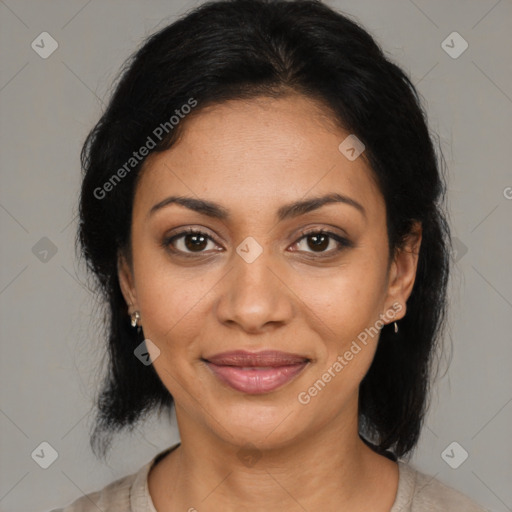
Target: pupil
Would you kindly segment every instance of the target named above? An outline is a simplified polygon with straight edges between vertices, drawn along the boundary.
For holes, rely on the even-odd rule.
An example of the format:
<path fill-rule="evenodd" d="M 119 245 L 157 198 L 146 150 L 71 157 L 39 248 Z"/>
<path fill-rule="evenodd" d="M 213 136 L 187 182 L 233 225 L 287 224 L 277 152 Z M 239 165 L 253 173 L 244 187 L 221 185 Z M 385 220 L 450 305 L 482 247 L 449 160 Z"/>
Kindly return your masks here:
<path fill-rule="evenodd" d="M 190 234 L 185 237 L 185 244 L 187 248 L 187 249 L 191 250 L 198 249 L 200 250 L 205 248 L 207 242 L 205 237 L 202 235 L 194 234 Z M 191 239 L 195 239 L 195 242 L 189 243 Z M 198 242 L 198 239 L 202 239 L 200 240 Z"/>
<path fill-rule="evenodd" d="M 327 236 L 321 234 L 319 235 L 312 235 L 308 238 L 311 240 L 312 239 L 316 240 L 313 245 L 309 244 L 311 249 L 318 249 L 318 248 L 322 249 L 326 249 L 328 246 L 329 240 Z M 319 240 L 322 239 L 321 241 Z"/>
<path fill-rule="evenodd" d="M 194 234 L 190 234 L 185 237 L 185 244 L 188 249 L 193 251 L 195 249 L 201 250 L 205 248 L 206 244 L 206 237 L 200 235 Z M 312 239 L 314 243 L 310 243 L 309 244 L 310 248 L 315 249 L 325 250 L 328 246 L 329 239 L 325 235 L 319 234 L 321 235 L 311 235 L 308 237 L 309 243 Z"/>

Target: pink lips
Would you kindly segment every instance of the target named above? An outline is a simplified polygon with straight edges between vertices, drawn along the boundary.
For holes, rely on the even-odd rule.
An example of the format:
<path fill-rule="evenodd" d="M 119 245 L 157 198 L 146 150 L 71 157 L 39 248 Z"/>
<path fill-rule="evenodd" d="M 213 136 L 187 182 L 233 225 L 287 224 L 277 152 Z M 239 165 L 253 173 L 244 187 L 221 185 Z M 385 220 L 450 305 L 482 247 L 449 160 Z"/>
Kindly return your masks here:
<path fill-rule="evenodd" d="M 261 394 L 275 390 L 291 380 L 307 366 L 309 359 L 304 356 L 277 351 L 265 351 L 254 353 L 243 351 L 232 351 L 211 356 L 205 359 L 206 364 L 219 379 L 236 390 L 250 394 Z"/>

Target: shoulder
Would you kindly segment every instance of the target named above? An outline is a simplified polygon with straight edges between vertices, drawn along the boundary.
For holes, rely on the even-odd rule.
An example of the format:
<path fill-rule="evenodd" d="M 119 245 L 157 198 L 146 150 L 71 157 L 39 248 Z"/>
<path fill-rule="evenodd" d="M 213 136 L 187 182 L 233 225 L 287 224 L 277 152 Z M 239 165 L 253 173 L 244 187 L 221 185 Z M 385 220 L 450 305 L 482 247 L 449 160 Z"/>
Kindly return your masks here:
<path fill-rule="evenodd" d="M 130 501 L 132 488 L 138 474 L 137 472 L 123 477 L 114 481 L 102 489 L 82 496 L 63 508 L 50 511 L 51 512 L 98 512 L 98 510 L 103 510 L 111 512 L 126 512 L 132 510 Z"/>
<path fill-rule="evenodd" d="M 148 474 L 152 467 L 162 458 L 181 444 L 178 442 L 155 455 L 151 460 L 144 465 L 136 472 L 115 480 L 102 489 L 83 496 L 63 508 L 51 510 L 50 512 L 96 512 L 100 511 L 117 512 L 156 512 L 149 494 L 147 480 Z"/>
<path fill-rule="evenodd" d="M 440 481 L 433 477 L 425 474 L 417 470 L 403 460 L 398 460 L 400 476 L 397 496 L 391 512 L 434 512 L 438 511 L 449 512 L 488 512 L 484 508 L 459 491 L 444 484 Z"/>

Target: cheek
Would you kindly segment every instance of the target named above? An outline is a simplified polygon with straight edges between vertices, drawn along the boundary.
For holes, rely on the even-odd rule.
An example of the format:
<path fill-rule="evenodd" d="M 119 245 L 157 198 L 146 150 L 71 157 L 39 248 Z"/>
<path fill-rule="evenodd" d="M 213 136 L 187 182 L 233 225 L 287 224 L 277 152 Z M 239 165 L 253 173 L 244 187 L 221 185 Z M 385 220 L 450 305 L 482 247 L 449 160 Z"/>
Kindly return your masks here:
<path fill-rule="evenodd" d="M 199 385 L 194 367 L 189 364 L 201 353 L 201 336 L 204 331 L 204 321 L 209 297 L 208 292 L 214 284 L 199 278 L 185 278 L 178 270 L 172 271 L 167 267 L 151 266 L 149 257 L 139 268 L 140 281 L 137 285 L 137 296 L 140 308 L 145 338 L 149 338 L 159 349 L 158 357 L 153 360 L 153 366 L 165 386 L 177 402 L 184 404 L 190 403 L 189 389 Z"/>
<path fill-rule="evenodd" d="M 213 279 L 201 274 L 197 269 L 181 269 L 164 261 L 161 255 L 153 255 L 148 251 L 140 255 L 136 268 L 136 278 L 137 296 L 145 336 L 154 340 L 157 345 L 164 347 L 168 350 L 176 350 L 185 345 L 184 343 L 172 343 L 176 340 L 192 340 L 196 339 L 201 330 L 201 318 L 204 323 L 205 313 L 215 283 Z"/>
<path fill-rule="evenodd" d="M 366 261 L 362 258 L 356 263 L 342 266 L 320 279 L 318 274 L 303 277 L 296 282 L 297 292 L 304 304 L 304 314 L 310 320 L 309 328 L 319 333 L 323 343 L 317 347 L 318 366 L 316 370 L 317 377 L 321 378 L 324 372 L 330 371 L 330 375 L 325 375 L 326 380 L 332 379 L 331 389 L 351 389 L 357 386 L 366 373 L 373 359 L 377 345 L 380 332 L 379 325 L 375 323 L 379 318 L 384 297 L 383 290 L 383 268 L 374 262 Z"/>
<path fill-rule="evenodd" d="M 384 296 L 383 277 L 377 265 L 365 264 L 362 260 L 359 264 L 351 265 L 344 265 L 321 277 L 318 272 L 310 275 L 304 274 L 296 282 L 294 289 L 304 304 L 325 327 L 329 338 L 334 337 L 340 341 L 357 334 L 366 327 L 373 324 L 378 317 Z"/>

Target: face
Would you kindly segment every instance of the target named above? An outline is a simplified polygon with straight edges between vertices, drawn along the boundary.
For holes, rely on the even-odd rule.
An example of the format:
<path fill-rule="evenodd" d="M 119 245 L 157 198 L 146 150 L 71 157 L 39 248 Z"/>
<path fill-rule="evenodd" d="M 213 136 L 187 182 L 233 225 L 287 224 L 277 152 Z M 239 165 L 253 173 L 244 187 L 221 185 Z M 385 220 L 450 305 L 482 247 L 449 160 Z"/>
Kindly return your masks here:
<path fill-rule="evenodd" d="M 132 267 L 121 257 L 118 274 L 126 302 L 140 312 L 144 335 L 158 350 L 150 349 L 155 369 L 174 399 L 182 439 L 186 429 L 198 429 L 233 443 L 284 446 L 336 424 L 356 421 L 358 388 L 373 359 L 381 327 L 406 315 L 405 303 L 413 287 L 421 232 L 411 241 L 412 246 L 389 261 L 385 203 L 363 155 L 350 161 L 338 147 L 349 134 L 333 125 L 320 105 L 300 95 L 277 99 L 261 98 L 226 102 L 206 109 L 186 121 L 182 138 L 168 151 L 151 155 L 146 162 L 135 193 L 132 222 Z M 273 359 L 215 359 L 215 355 L 235 351 L 281 351 L 289 356 L 272 354 Z M 214 203 L 206 209 L 165 200 L 174 195 Z M 312 203 L 311 199 L 335 195 L 341 200 Z M 289 207 L 294 203 L 307 201 L 310 207 Z"/>

